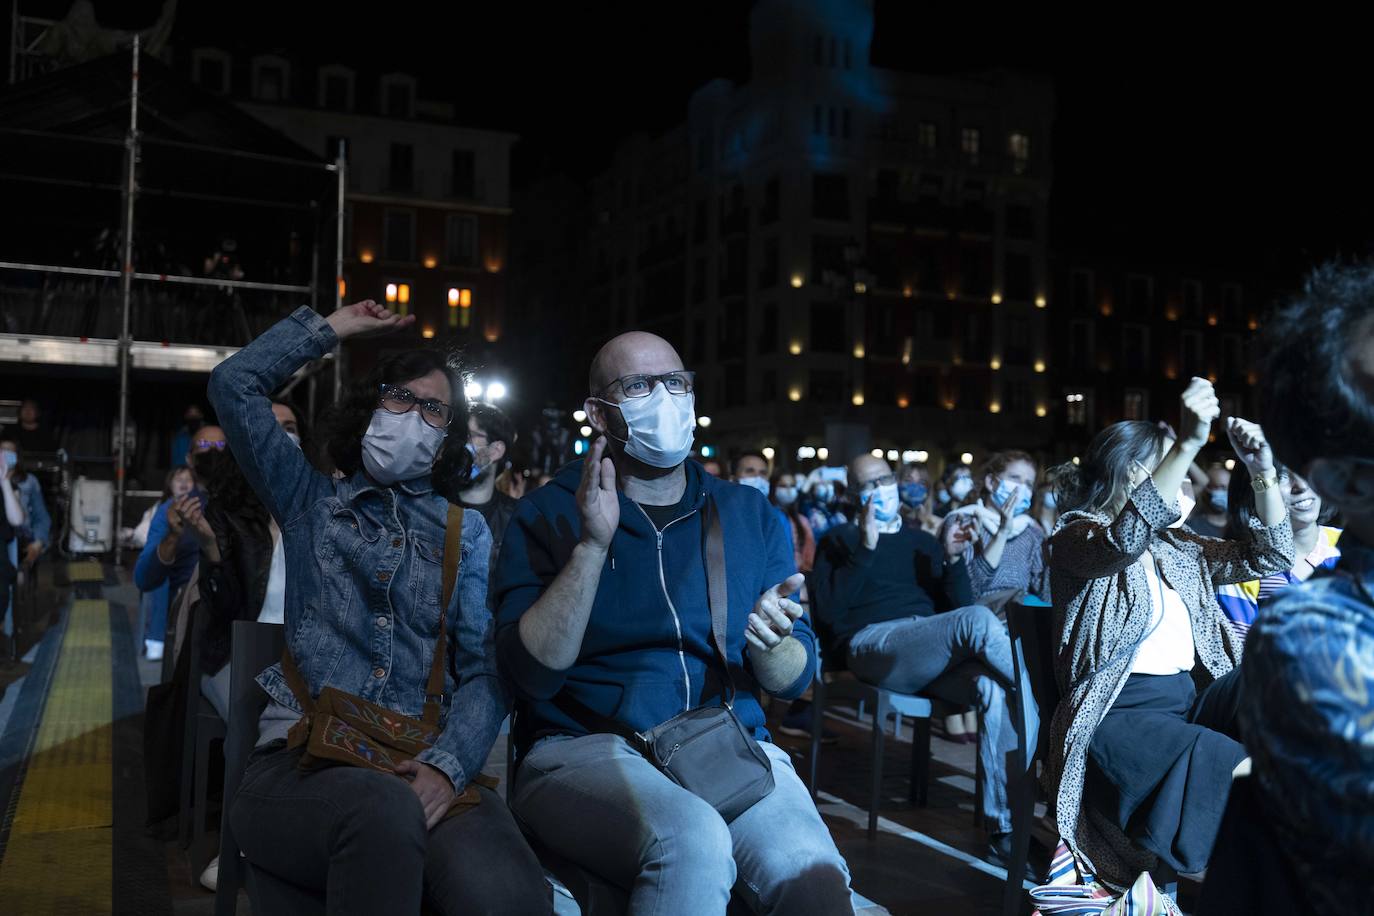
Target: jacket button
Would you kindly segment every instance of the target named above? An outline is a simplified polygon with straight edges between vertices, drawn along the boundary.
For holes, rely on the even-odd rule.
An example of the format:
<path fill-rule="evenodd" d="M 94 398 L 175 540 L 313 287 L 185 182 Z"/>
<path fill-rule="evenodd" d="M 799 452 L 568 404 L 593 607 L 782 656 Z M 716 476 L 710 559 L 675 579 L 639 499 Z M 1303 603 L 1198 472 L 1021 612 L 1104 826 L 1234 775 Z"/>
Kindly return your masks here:
<path fill-rule="evenodd" d="M 395 538 L 391 540 L 391 545 L 393 548 L 397 548 L 401 547 L 403 542 L 400 538 Z"/>
<path fill-rule="evenodd" d="M 374 669 L 373 674 L 374 678 L 383 678 L 386 674 L 386 669 L 379 667 Z"/>
<path fill-rule="evenodd" d="M 387 627 L 389 623 L 388 619 L 384 616 L 379 616 L 376 621 L 378 626 L 383 628 Z"/>
<path fill-rule="evenodd" d="M 389 573 L 385 571 L 380 571 L 376 574 L 379 581 L 384 582 L 388 581 L 390 577 Z"/>

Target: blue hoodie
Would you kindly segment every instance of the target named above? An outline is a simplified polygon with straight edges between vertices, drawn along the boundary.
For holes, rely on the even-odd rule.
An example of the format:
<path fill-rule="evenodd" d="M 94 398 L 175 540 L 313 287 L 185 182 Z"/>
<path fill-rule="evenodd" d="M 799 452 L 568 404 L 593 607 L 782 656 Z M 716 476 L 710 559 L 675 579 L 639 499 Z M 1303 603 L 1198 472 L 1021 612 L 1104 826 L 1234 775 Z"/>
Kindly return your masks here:
<path fill-rule="evenodd" d="M 747 620 L 762 592 L 796 572 L 788 538 L 776 511 L 759 492 L 708 476 L 694 460 L 685 463 L 688 499 L 684 516 L 667 525 L 660 536 L 640 507 L 620 493 L 620 522 L 605 563 L 577 662 L 567 670 L 549 669 L 531 655 L 518 635 L 518 621 L 565 565 L 582 532 L 575 494 L 582 475 L 582 461 L 565 466 L 553 481 L 523 498 L 509 527 L 499 557 L 494 593 L 497 611 L 497 651 L 500 668 L 520 701 L 516 741 L 522 752 L 537 738 L 552 734 L 583 735 L 589 731 L 559 710 L 551 701 L 561 690 L 590 708 L 637 731 L 648 729 L 691 707 L 717 702 L 723 690 L 712 642 L 706 571 L 702 550 L 701 510 L 709 494 L 716 501 L 724 534 L 728 590 L 727 649 L 738 695 L 733 709 L 758 740 L 769 739 L 744 639 Z M 777 696 L 794 700 L 812 681 L 816 668 L 816 642 L 805 617 L 795 623 L 793 633 L 807 649 L 807 665 L 801 675 Z"/>

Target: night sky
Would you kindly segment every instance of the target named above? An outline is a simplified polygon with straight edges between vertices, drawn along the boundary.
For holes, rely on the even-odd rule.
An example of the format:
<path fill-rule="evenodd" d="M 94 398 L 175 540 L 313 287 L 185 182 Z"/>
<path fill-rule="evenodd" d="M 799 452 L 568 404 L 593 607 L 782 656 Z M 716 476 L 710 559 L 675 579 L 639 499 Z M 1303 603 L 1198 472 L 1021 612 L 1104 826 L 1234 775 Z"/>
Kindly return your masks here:
<path fill-rule="evenodd" d="M 878 0 L 874 59 L 885 65 L 933 73 L 1006 66 L 1050 74 L 1057 90 L 1051 241 L 1060 253 L 1085 250 L 1124 255 L 1141 263 L 1229 269 L 1289 287 L 1312 260 L 1371 252 L 1374 179 L 1367 145 L 1370 77 L 1354 22 L 1226 24 L 1150 9 L 1150 24 L 1074 18 L 989 21 L 987 8 Z M 606 3 L 435 4 L 394 0 L 374 6 L 387 16 L 334 16 L 337 5 L 250 1 L 231 4 L 181 3 L 175 41 L 247 50 L 281 49 L 316 61 L 417 73 L 423 96 L 453 99 L 467 123 L 513 130 L 525 138 L 515 151 L 516 188 L 552 169 L 592 175 L 626 133 L 660 130 L 681 121 L 691 91 L 716 75 L 742 81 L 748 75 L 748 3 L 712 0 Z M 157 2 L 120 3 L 120 15 L 134 19 L 155 14 Z M 98 2 L 101 15 L 115 4 Z"/>

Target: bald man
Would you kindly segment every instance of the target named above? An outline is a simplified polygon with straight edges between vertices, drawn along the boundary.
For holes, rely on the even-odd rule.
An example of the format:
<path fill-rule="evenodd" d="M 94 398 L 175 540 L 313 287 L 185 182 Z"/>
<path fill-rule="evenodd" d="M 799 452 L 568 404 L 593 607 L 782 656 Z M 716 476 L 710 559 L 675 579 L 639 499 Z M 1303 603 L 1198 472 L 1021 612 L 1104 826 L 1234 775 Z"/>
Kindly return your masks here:
<path fill-rule="evenodd" d="M 761 493 L 709 476 L 690 456 L 695 425 L 694 377 L 666 339 L 636 331 L 614 338 L 592 362 L 585 410 L 598 435 L 588 456 L 521 501 L 501 549 L 495 589 L 498 658 L 518 698 L 515 741 L 521 759 L 510 799 L 521 821 L 554 851 L 627 889 L 632 913 L 680 914 L 724 913 L 733 891 L 757 913 L 851 913 L 848 870 L 786 754 L 769 741 L 759 690 L 793 700 L 811 683 L 817 668 L 815 636 L 791 595 L 802 586 L 781 520 Z M 626 740 L 691 708 L 719 706 L 725 693 L 723 666 L 713 642 L 703 518 L 719 518 L 727 596 L 725 646 L 734 693 L 733 711 L 772 769 L 774 789 L 728 823 L 713 806 L 665 776 Z"/>
<path fill-rule="evenodd" d="M 1011 817 L 1008 802 L 1009 761 L 1018 741 L 1006 693 L 1014 681 L 1010 643 L 1004 627 L 990 609 L 975 605 L 964 553 L 976 531 L 968 519 L 945 525 L 939 539 L 917 527 L 903 524 L 896 476 L 884 460 L 865 454 L 853 459 L 848 468 L 849 493 L 858 495 L 858 522 L 833 527 L 819 543 L 815 566 L 815 614 L 834 636 L 826 656 L 845 658 L 850 671 L 866 682 L 902 693 L 918 693 L 954 702 L 958 707 L 977 706 L 983 718 L 978 751 L 984 774 L 980 804 L 989 843 L 988 858 L 1004 868 L 1010 855 Z M 1029 746 L 1034 747 L 1037 721 L 1027 722 Z"/>

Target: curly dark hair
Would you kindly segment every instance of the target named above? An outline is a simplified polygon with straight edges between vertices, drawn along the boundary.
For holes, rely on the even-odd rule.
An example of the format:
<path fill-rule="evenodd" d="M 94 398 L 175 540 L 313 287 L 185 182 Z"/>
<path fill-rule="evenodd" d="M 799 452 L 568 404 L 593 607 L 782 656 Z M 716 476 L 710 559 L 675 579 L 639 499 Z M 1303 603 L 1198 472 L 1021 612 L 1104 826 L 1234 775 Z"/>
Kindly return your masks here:
<path fill-rule="evenodd" d="M 1263 382 L 1260 420 L 1277 458 L 1303 473 L 1314 459 L 1325 456 L 1363 456 L 1374 439 L 1374 375 L 1360 370 L 1357 353 L 1374 331 L 1374 263 L 1346 266 L 1330 263 L 1315 269 L 1306 281 L 1301 295 L 1275 314 L 1264 330 L 1260 348 Z"/>
<path fill-rule="evenodd" d="M 464 393 L 465 375 L 455 355 L 445 355 L 435 350 L 417 349 L 386 356 L 360 381 L 348 386 L 340 401 L 323 412 L 316 423 L 315 438 L 323 454 L 338 471 L 351 476 L 362 467 L 362 441 L 374 412 L 379 405 L 382 384 L 400 384 L 440 370 L 448 379 L 453 416 L 446 439 L 435 461 L 432 476 L 433 489 L 453 502 L 457 502 L 459 492 L 468 479 L 471 457 L 466 448 L 468 425 L 468 409 Z"/>

